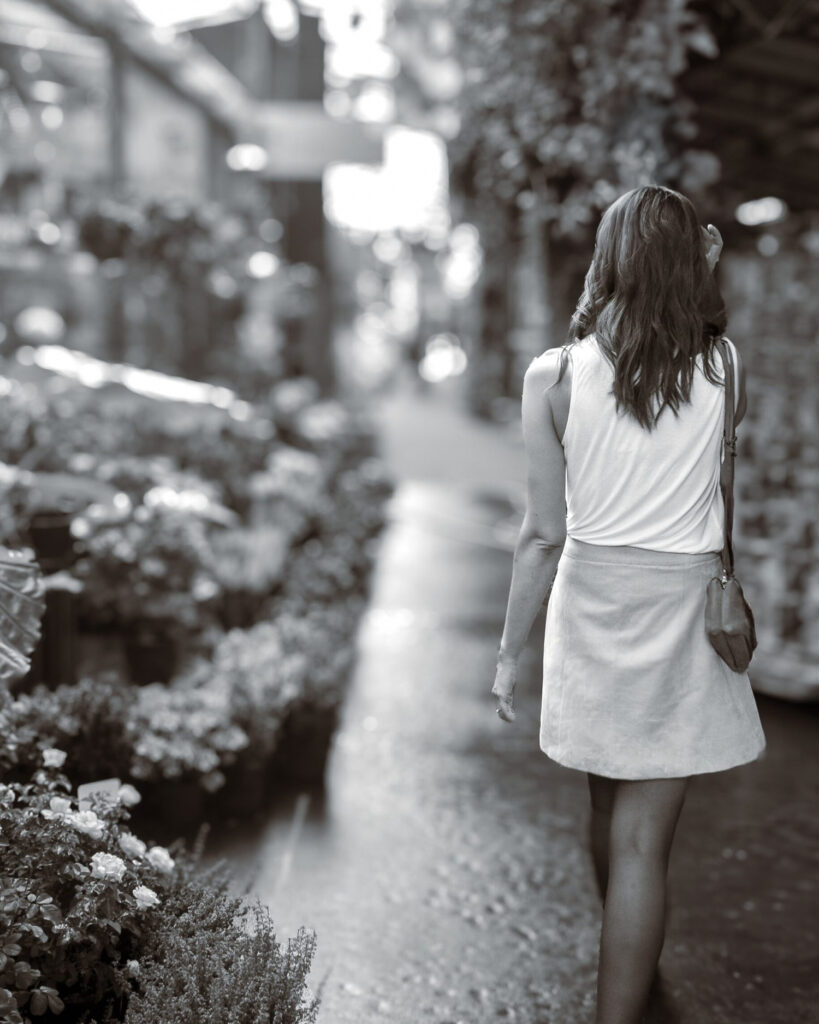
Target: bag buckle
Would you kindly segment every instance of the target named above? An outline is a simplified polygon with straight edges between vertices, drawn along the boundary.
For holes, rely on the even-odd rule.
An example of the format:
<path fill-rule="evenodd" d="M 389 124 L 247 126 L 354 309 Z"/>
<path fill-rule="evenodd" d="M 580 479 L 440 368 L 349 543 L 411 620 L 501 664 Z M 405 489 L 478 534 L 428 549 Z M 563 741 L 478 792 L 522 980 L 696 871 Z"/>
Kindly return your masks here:
<path fill-rule="evenodd" d="M 725 588 L 731 580 L 731 576 L 725 568 L 723 568 L 717 580 L 724 591 Z"/>

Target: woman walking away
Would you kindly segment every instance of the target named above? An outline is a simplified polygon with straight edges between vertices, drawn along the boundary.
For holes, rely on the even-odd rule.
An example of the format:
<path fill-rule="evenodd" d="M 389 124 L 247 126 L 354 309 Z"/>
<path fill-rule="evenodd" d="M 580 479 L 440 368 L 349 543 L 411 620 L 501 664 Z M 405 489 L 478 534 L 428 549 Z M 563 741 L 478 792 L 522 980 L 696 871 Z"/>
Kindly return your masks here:
<path fill-rule="evenodd" d="M 522 417 L 528 468 L 527 507 L 515 553 L 509 601 L 493 689 L 501 719 L 511 723 L 517 662 L 542 602 L 549 593 L 544 642 L 540 748 L 555 762 L 587 773 L 591 805 L 591 848 L 598 885 L 604 903 L 598 974 L 596 1024 L 637 1024 L 646 1006 L 665 936 L 667 866 L 675 829 L 691 775 L 721 771 L 755 760 L 764 749 L 765 739 L 747 673 L 732 671 L 711 647 L 704 626 L 707 581 L 720 574 L 724 519 L 720 480 L 725 392 L 719 346 L 726 319 L 713 273 L 723 243 L 716 228 L 701 228 L 690 200 L 667 188 L 647 185 L 619 197 L 601 218 L 592 262 L 566 344 L 535 357 L 524 375 Z M 734 360 L 737 423 L 746 408 L 744 369 L 734 344 L 724 338 Z"/>

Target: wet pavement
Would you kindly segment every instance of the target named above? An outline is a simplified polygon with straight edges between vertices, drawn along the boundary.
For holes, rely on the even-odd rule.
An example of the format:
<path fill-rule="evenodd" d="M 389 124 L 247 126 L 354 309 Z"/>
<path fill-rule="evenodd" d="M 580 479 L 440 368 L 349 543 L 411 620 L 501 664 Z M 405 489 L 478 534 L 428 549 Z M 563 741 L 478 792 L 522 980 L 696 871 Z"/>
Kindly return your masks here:
<path fill-rule="evenodd" d="M 498 432 L 492 459 L 438 454 L 429 479 L 410 478 L 402 461 L 403 435 L 434 400 L 404 396 L 404 412 L 390 411 L 385 444 L 402 480 L 380 546 L 370 608 L 357 635 L 359 658 L 323 790 L 287 793 L 266 820 L 213 836 L 209 852 L 230 857 L 238 880 L 270 905 L 282 937 L 307 924 L 319 935 L 312 984 L 322 986 L 321 1024 L 486 1024 L 502 1020 L 530 1024 L 591 1024 L 600 914 L 585 842 L 589 808 L 585 776 L 551 763 L 537 744 L 543 616 L 535 623 L 521 668 L 515 725 L 499 722 L 489 693 L 507 596 L 517 516 L 515 478 L 522 466 L 513 430 Z M 655 1024 L 796 1024 L 819 1021 L 817 850 L 817 710 L 760 700 L 769 745 L 766 758 L 756 764 L 694 780 L 682 815 L 671 866 L 672 915 L 662 964 L 665 998 L 652 1013 Z"/>

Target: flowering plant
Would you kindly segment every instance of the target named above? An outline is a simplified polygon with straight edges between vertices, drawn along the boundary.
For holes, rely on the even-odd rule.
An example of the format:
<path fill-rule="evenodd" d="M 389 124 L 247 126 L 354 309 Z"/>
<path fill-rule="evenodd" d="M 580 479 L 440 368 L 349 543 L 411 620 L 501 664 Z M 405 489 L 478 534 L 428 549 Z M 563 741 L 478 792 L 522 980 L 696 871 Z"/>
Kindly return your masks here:
<path fill-rule="evenodd" d="M 59 771 L 57 747 L 44 750 L 43 763 L 29 780 L 0 786 L 0 933 L 4 937 L 0 959 L 0 1019 L 11 1024 L 22 1024 L 31 1017 L 61 1013 L 67 1005 L 89 1007 L 123 999 L 131 989 L 125 965 L 138 948 L 147 913 L 162 902 L 173 883 L 174 860 L 162 847 L 149 849 L 126 830 L 127 810 L 123 801 L 96 799 L 94 809 L 79 807 L 66 777 Z"/>
<path fill-rule="evenodd" d="M 249 629 L 230 630 L 215 647 L 209 664 L 202 668 L 226 696 L 229 703 L 231 717 L 249 738 L 250 754 L 259 760 L 268 757 L 276 745 L 281 725 L 290 706 L 299 698 L 309 670 L 309 654 L 302 650 L 285 650 L 277 622 L 261 622 Z"/>
<path fill-rule="evenodd" d="M 252 500 L 251 517 L 254 523 L 275 524 L 292 538 L 296 538 L 303 534 L 315 515 L 326 487 L 328 468 L 315 453 L 284 445 L 275 449 L 269 456 L 264 470 L 253 474 L 249 482 L 249 492 Z"/>
<path fill-rule="evenodd" d="M 129 746 L 127 726 L 136 692 L 110 673 L 97 678 L 85 677 L 75 685 L 59 687 L 53 691 L 42 686 L 13 700 L 0 698 L 0 733 L 5 737 L 0 749 L 0 771 L 3 777 L 21 778 L 38 766 L 44 758 L 62 757 L 62 762 L 54 767 L 63 767 L 75 784 L 102 778 L 127 774 L 129 765 Z M 60 754 L 49 753 L 48 747 L 56 747 Z"/>
<path fill-rule="evenodd" d="M 246 927 L 251 908 L 229 895 L 229 879 L 222 866 L 205 873 L 196 867 L 202 839 L 191 854 L 146 844 L 127 829 L 128 808 L 139 795 L 127 784 L 111 799 L 96 798 L 92 809 L 80 807 L 60 769 L 42 766 L 25 781 L 0 786 L 0 1020 L 5 1024 L 31 1024 L 32 1018 L 64 1014 L 70 1021 L 125 1021 L 129 1024 L 198 1024 L 203 1020 L 227 1020 L 240 1004 L 246 1007 L 241 1019 L 260 1024 L 314 1024 L 318 1006 L 306 983 L 315 947 L 315 936 L 301 930 L 282 950 L 267 912 L 255 907 L 253 927 Z M 52 747 L 49 761 L 59 760 Z"/>
<path fill-rule="evenodd" d="M 123 509 L 117 520 L 78 516 L 73 520 L 72 531 L 79 542 L 80 553 L 74 572 L 85 584 L 82 599 L 82 612 L 87 619 L 103 624 L 155 622 L 163 633 L 168 624 L 184 631 L 201 629 L 208 616 L 207 603 L 219 592 L 210 570 L 210 550 L 205 523 L 186 509 L 175 509 L 162 504 L 143 504 Z"/>
<path fill-rule="evenodd" d="M 138 504 L 149 490 L 155 487 L 164 487 L 180 493 L 199 491 L 208 502 L 217 503 L 222 501 L 222 490 L 217 481 L 203 479 L 197 472 L 180 469 L 175 458 L 170 454 L 140 455 L 126 453 L 113 455 L 86 453 L 79 453 L 69 458 L 68 467 L 70 471 L 91 475 L 97 479 L 128 495 L 132 502 Z"/>
<path fill-rule="evenodd" d="M 290 538 L 286 531 L 277 525 L 241 527 L 213 533 L 211 565 L 214 578 L 223 592 L 264 596 L 274 591 L 281 581 L 289 552 Z"/>
<path fill-rule="evenodd" d="M 314 605 L 298 603 L 282 604 L 274 624 L 285 662 L 299 659 L 304 668 L 289 709 L 308 708 L 312 710 L 336 709 L 341 703 L 355 659 L 355 649 L 349 638 L 353 636 L 364 605 L 364 598 L 351 594 L 347 599 L 324 605 Z"/>
<path fill-rule="evenodd" d="M 238 752 L 247 747 L 249 741 L 246 733 L 231 715 L 230 696 L 218 676 L 207 679 L 195 678 L 190 672 L 169 686 L 156 683 L 140 688 L 128 722 L 129 747 L 132 752 L 130 771 L 134 778 L 155 781 L 161 779 L 197 779 L 206 790 L 215 791 L 225 782 L 221 768 L 234 762 Z"/>

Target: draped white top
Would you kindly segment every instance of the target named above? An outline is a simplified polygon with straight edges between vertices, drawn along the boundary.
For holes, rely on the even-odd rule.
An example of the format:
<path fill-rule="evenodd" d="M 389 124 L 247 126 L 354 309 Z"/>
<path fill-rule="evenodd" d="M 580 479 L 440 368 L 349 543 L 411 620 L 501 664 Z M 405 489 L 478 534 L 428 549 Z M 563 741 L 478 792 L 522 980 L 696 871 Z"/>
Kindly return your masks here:
<path fill-rule="evenodd" d="M 570 406 L 563 440 L 566 468 L 567 536 L 596 545 L 627 545 L 661 551 L 696 553 L 719 551 L 723 545 L 723 501 L 718 482 L 723 455 L 724 389 L 709 382 L 702 371 L 702 356 L 698 357 L 692 382 L 690 404 L 681 404 L 677 416 L 666 406 L 652 432 L 643 429 L 630 414 L 616 412 L 612 393 L 613 369 L 592 334 L 571 346 L 572 372 Z M 715 353 L 716 376 L 722 380 L 722 360 Z M 738 371 L 735 357 L 735 395 L 738 402 L 739 390 Z M 729 340 L 734 357 L 737 350 Z"/>

